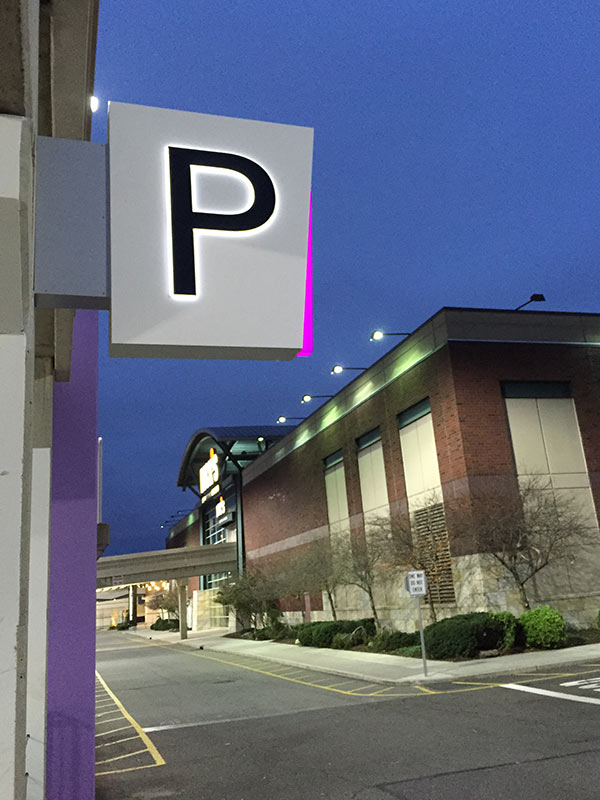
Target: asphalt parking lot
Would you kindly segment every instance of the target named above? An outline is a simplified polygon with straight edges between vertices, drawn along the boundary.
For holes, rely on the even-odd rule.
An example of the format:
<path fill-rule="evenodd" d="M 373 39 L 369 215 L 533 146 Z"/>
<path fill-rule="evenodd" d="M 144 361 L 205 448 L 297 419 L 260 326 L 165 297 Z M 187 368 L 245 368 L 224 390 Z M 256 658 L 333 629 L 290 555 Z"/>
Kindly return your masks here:
<path fill-rule="evenodd" d="M 477 678 L 395 686 L 374 684 L 237 655 L 180 648 L 113 634 L 100 635 L 98 641 L 98 705 L 97 800 L 156 800 L 174 797 L 195 800 L 241 800 L 329 798 L 333 800 L 460 800 L 551 800 L 568 797 L 597 800 L 600 781 L 600 660 L 541 671 L 504 673 Z"/>

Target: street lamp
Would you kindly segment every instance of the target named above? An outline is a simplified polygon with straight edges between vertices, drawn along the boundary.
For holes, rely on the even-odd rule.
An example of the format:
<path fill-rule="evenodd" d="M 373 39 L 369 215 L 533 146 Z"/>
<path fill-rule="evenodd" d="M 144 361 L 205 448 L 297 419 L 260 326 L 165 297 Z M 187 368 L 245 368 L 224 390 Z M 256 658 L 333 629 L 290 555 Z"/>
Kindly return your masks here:
<path fill-rule="evenodd" d="M 532 302 L 545 302 L 546 298 L 543 294 L 538 293 L 530 295 L 530 299 L 513 310 L 519 310 L 523 308 L 527 305 Z"/>
<path fill-rule="evenodd" d="M 295 420 L 302 421 L 306 418 L 304 417 L 287 417 L 282 415 L 277 418 L 277 424 L 283 424 L 286 422 L 290 420 Z"/>
<path fill-rule="evenodd" d="M 316 395 L 304 394 L 301 400 L 302 403 L 306 403 L 310 402 L 314 399 L 330 399 L 334 396 L 332 395 Z"/>
<path fill-rule="evenodd" d="M 385 332 L 379 329 L 377 329 L 371 332 L 370 341 L 377 341 L 381 340 L 385 336 L 407 336 L 411 334 L 407 332 L 398 333 L 394 332 Z"/>
<path fill-rule="evenodd" d="M 340 374 L 346 370 L 363 371 L 368 368 L 362 367 L 352 367 L 344 366 L 337 364 L 331 368 L 331 374 Z"/>

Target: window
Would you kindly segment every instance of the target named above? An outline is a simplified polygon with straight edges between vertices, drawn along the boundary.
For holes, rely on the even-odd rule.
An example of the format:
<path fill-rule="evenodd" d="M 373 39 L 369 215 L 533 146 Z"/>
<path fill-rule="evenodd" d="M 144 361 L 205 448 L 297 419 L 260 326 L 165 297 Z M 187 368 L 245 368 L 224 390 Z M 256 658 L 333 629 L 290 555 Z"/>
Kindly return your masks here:
<path fill-rule="evenodd" d="M 328 456 L 324 460 L 324 465 L 326 469 L 335 465 L 343 461 L 343 451 L 341 449 Z"/>
<path fill-rule="evenodd" d="M 505 398 L 571 398 L 570 384 L 568 382 L 546 381 L 533 381 L 529 382 L 515 381 L 505 381 L 501 383 L 502 393 Z"/>
<path fill-rule="evenodd" d="M 409 409 L 399 416 L 400 429 L 399 433 L 408 503 L 411 512 L 417 507 L 430 502 L 434 498 L 441 499 L 441 482 L 438 464 L 436 446 L 431 414 L 427 409 L 430 405 L 428 400 Z"/>
<path fill-rule="evenodd" d="M 550 396 L 548 386 L 563 386 L 562 390 L 552 390 L 565 392 L 568 388 L 568 384 L 534 382 L 520 385 L 528 387 L 531 392 L 535 391 L 540 396 L 521 396 L 514 396 L 514 384 L 508 391 L 513 392 L 512 396 L 506 394 L 506 383 L 502 386 L 517 473 L 521 484 L 539 479 L 541 487 L 571 497 L 578 505 L 591 524 L 596 528 L 597 520 L 574 401 L 570 396 Z"/>
<path fill-rule="evenodd" d="M 381 436 L 380 429 L 377 427 L 366 433 L 360 437 L 356 440 L 357 448 L 359 451 L 381 440 Z"/>
<path fill-rule="evenodd" d="M 425 397 L 425 399 L 403 411 L 398 416 L 398 423 L 400 429 L 423 417 L 431 412 L 430 399 Z"/>
<path fill-rule="evenodd" d="M 217 544 L 226 540 L 226 532 L 224 528 L 220 526 L 219 520 L 216 516 L 216 510 L 213 508 L 208 511 L 204 516 L 203 535 L 203 544 L 208 545 Z"/>
<path fill-rule="evenodd" d="M 357 439 L 358 453 L 358 465 L 363 513 L 366 521 L 369 516 L 389 516 L 389 506 L 385 470 L 382 444 L 379 430 L 378 428 Z"/>
<path fill-rule="evenodd" d="M 325 474 L 325 482 L 326 498 L 328 514 L 328 521 L 331 528 L 340 528 L 342 523 L 348 520 L 348 509 L 344 466 L 342 458 L 342 451 L 340 450 L 325 460 L 326 467 Z"/>

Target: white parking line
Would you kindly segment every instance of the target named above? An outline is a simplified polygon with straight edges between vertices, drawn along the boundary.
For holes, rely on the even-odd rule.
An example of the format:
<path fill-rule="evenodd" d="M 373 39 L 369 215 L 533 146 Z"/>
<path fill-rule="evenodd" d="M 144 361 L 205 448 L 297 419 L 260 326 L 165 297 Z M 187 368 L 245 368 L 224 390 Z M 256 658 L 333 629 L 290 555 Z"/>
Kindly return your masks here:
<path fill-rule="evenodd" d="M 600 699 L 591 697 L 586 697 L 548 690 L 517 684 L 502 684 L 501 688 L 511 689 L 524 692 L 566 700 L 577 702 L 600 705 Z"/>

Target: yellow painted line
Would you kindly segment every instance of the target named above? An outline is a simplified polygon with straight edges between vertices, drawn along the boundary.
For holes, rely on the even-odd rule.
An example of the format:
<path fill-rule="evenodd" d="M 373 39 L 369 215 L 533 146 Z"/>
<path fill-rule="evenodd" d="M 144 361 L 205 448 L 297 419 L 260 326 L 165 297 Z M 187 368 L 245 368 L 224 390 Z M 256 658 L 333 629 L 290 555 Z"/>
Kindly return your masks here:
<path fill-rule="evenodd" d="M 109 770 L 104 771 L 95 773 L 96 777 L 112 774 L 119 774 L 127 772 L 145 769 L 160 766 L 160 764 L 154 763 L 153 764 L 143 765 L 121 769 Z"/>
<path fill-rule="evenodd" d="M 389 692 L 396 687 L 385 687 L 378 691 L 359 695 L 357 691 L 360 687 L 349 690 L 344 690 L 336 688 L 347 683 L 361 683 L 355 679 L 333 684 L 323 684 L 301 680 L 271 671 L 258 668 L 214 656 L 207 655 L 205 651 L 200 652 L 177 648 L 167 644 L 161 644 L 157 642 L 150 645 L 206 659 L 255 672 L 270 677 L 278 678 L 283 680 L 348 696 L 377 697 L 388 691 L 385 697 L 422 697 L 434 694 L 455 694 L 497 688 L 502 684 L 489 682 L 480 684 L 466 685 L 462 688 L 450 689 L 429 690 L 422 686 L 418 692 Z M 535 678 L 536 681 L 549 680 L 555 677 L 570 677 L 598 671 L 597 665 L 595 669 L 590 669 L 586 671 L 571 672 L 558 674 L 554 673 Z M 457 685 L 461 682 L 453 681 L 453 684 Z M 535 673 L 536 677 L 540 675 L 539 671 Z M 530 683 L 533 679 L 527 679 Z"/>
<path fill-rule="evenodd" d="M 206 653 L 186 650 L 178 650 L 178 652 L 186 653 L 190 655 L 234 666 L 268 676 L 277 678 L 302 685 L 318 688 L 340 694 L 348 695 L 350 693 L 346 691 L 328 687 L 324 685 L 304 681 L 296 678 L 288 677 L 269 671 L 256 668 L 212 656 L 208 656 Z M 164 645 L 156 645 L 160 647 L 167 647 L 167 649 L 172 649 Z"/>
<path fill-rule="evenodd" d="M 363 686 L 359 685 L 356 689 L 352 690 L 349 690 L 350 692 L 355 694 L 359 692 L 376 686 L 380 686 L 382 684 L 376 683 L 370 683 L 372 684 L 367 684 Z"/>
<path fill-rule="evenodd" d="M 144 753 L 148 753 L 149 752 L 147 748 L 143 748 L 143 749 L 129 753 L 113 757 L 99 761 L 96 761 L 95 764 L 98 765 L 108 763 L 115 761 L 120 760 Z"/>
<path fill-rule="evenodd" d="M 385 692 L 391 691 L 395 689 L 397 687 L 392 686 L 388 686 L 378 691 L 373 693 L 372 696 L 383 696 Z M 416 697 L 416 692 L 415 695 Z"/>
<path fill-rule="evenodd" d="M 414 687 L 422 692 L 426 694 L 437 694 L 438 692 L 439 691 L 432 690 L 420 685 L 414 684 Z"/>
<path fill-rule="evenodd" d="M 101 744 L 95 745 L 96 750 L 97 749 L 106 747 L 136 739 L 138 739 L 137 735 L 128 737 Z"/>
<path fill-rule="evenodd" d="M 330 684 L 327 685 L 327 688 L 331 688 L 341 686 L 345 684 L 351 683 L 355 683 L 358 682 L 354 679 L 349 679 L 338 683 Z"/>
<path fill-rule="evenodd" d="M 137 722 L 126 710 L 120 701 L 110 689 L 98 672 L 96 670 L 96 675 L 98 679 L 102 684 L 108 693 L 113 699 L 123 715 L 130 723 L 134 728 L 144 743 L 154 759 L 157 766 L 165 764 L 166 762 L 148 736 Z"/>
<path fill-rule="evenodd" d="M 130 725 L 126 725 L 119 728 L 104 732 L 95 734 L 95 738 L 101 737 L 102 736 L 106 736 L 116 732 L 129 729 L 131 727 Z"/>
<path fill-rule="evenodd" d="M 476 686 L 484 688 L 490 688 L 502 685 L 496 682 L 486 682 L 464 681 L 453 681 L 452 683 L 455 685 L 461 685 Z"/>

